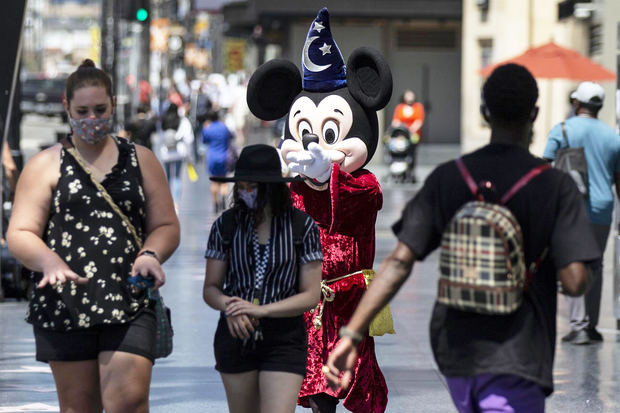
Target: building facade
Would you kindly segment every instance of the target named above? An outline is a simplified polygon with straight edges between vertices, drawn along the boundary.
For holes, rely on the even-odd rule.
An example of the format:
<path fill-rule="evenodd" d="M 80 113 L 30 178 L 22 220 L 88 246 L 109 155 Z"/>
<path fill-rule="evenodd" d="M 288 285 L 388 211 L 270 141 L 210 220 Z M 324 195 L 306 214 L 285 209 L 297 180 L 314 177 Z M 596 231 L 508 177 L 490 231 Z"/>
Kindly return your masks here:
<path fill-rule="evenodd" d="M 424 128 L 424 140 L 428 143 L 460 143 L 461 103 L 459 98 L 461 87 L 461 34 L 462 0 L 384 0 L 380 2 L 364 0 L 315 1 L 293 2 L 282 0 L 250 0 L 245 2 L 230 4 L 223 7 L 224 20 L 228 27 L 227 36 L 250 39 L 248 71 L 252 71 L 260 63 L 275 57 L 287 58 L 300 67 L 301 53 L 310 23 L 323 6 L 328 7 L 333 36 L 346 61 L 353 49 L 362 46 L 369 46 L 381 50 L 391 67 L 394 83 L 393 96 L 388 106 L 379 116 L 384 125 L 390 122 L 393 110 L 405 89 L 411 88 L 426 108 L 427 116 Z"/>
<path fill-rule="evenodd" d="M 479 114 L 480 93 L 484 78 L 478 73 L 483 67 L 520 55 L 528 49 L 553 41 L 559 45 L 576 51 L 590 58 L 613 72 L 618 73 L 618 57 L 620 49 L 620 2 L 616 0 L 603 0 L 584 2 L 549 0 L 463 0 L 463 28 L 461 89 L 461 140 L 463 152 L 469 151 L 488 143 L 490 130 Z M 563 79 L 537 79 L 540 97 L 538 103 L 540 110 L 534 129 L 534 140 L 531 151 L 542 156 L 548 133 L 552 126 L 566 118 L 570 109 L 569 102 L 570 92 L 576 88 L 579 82 Z M 616 125 L 616 82 L 600 82 L 607 94 L 599 118 L 612 127 Z M 569 7 L 568 15 L 560 17 L 560 7 Z"/>

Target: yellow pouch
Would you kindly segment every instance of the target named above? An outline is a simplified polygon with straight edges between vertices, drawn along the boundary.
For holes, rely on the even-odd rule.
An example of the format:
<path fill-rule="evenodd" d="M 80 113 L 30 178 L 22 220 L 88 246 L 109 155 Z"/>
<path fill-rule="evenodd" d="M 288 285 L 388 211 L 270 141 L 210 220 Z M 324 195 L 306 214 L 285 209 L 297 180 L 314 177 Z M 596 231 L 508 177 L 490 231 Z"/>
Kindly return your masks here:
<path fill-rule="evenodd" d="M 196 182 L 198 179 L 198 175 L 196 170 L 193 164 L 188 162 L 187 165 L 187 170 L 188 176 L 191 182 Z"/>
<path fill-rule="evenodd" d="M 369 327 L 369 336 L 381 336 L 385 334 L 396 334 L 393 324 L 393 320 L 391 310 L 388 303 L 375 317 L 372 321 Z M 363 272 L 365 279 L 367 288 L 375 274 L 374 270 L 364 270 Z"/>

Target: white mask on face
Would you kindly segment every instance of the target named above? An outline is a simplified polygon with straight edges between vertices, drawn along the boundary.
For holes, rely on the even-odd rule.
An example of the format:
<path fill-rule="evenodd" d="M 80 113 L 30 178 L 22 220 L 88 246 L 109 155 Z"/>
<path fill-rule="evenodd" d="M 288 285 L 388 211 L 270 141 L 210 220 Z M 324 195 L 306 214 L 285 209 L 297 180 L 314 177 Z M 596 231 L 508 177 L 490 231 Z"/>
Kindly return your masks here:
<path fill-rule="evenodd" d="M 238 190 L 238 194 L 240 199 L 244 202 L 249 209 L 254 209 L 256 206 L 257 192 L 259 191 L 256 189 L 255 189 L 248 191 L 242 190 Z"/>

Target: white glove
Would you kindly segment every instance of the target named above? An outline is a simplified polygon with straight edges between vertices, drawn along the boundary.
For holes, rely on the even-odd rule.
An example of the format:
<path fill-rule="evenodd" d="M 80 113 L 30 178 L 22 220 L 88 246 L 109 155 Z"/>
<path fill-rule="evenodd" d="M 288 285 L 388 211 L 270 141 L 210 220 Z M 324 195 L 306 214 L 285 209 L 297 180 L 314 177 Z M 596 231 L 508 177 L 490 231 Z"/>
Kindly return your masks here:
<path fill-rule="evenodd" d="M 333 164 L 331 159 L 318 143 L 313 142 L 308 145 L 308 151 L 288 152 L 287 157 L 289 170 L 316 180 L 323 183 L 328 181 L 331 175 L 332 167 Z"/>

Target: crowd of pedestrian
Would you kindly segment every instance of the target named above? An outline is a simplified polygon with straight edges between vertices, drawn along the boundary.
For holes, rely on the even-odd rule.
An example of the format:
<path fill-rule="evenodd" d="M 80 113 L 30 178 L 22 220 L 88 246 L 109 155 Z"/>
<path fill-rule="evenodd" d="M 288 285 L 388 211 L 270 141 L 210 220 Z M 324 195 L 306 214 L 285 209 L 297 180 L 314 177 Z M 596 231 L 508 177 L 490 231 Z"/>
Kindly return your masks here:
<path fill-rule="evenodd" d="M 163 82 L 166 86 L 165 99 L 160 101 L 157 91 L 153 90 L 145 80 L 140 82 L 139 104 L 135 115 L 127 121 L 121 133 L 131 141 L 151 149 L 156 155 L 164 167 L 176 207 L 181 199 L 182 174 L 192 169 L 206 157 L 206 171 L 209 176 L 221 176 L 231 172 L 235 157 L 231 162 L 229 151 L 236 156 L 237 150 L 245 145 L 248 113 L 245 97 L 245 76 L 241 74 L 232 74 L 227 77 L 214 73 L 203 79 L 186 80 L 185 75 L 176 76 Z M 214 197 L 214 210 L 221 212 L 223 205 L 223 199 L 228 190 L 227 186 L 214 184 L 222 195 Z M 227 167 L 220 167 L 222 155 L 229 154 Z"/>

